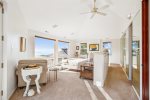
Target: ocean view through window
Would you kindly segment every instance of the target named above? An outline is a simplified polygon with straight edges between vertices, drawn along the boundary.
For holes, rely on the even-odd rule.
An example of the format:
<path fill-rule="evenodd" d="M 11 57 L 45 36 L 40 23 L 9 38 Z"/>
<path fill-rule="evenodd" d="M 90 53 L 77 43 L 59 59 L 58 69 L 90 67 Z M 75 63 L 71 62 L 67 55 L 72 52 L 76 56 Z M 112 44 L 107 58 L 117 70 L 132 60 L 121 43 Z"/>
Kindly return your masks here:
<path fill-rule="evenodd" d="M 35 57 L 51 58 L 54 58 L 54 47 L 55 41 L 50 39 L 43 38 L 39 37 L 35 37 Z"/>
<path fill-rule="evenodd" d="M 66 42 L 59 41 L 58 44 L 58 60 L 59 64 L 62 60 L 63 59 L 67 59 L 69 57 L 68 52 L 69 48 L 69 44 L 70 43 Z"/>

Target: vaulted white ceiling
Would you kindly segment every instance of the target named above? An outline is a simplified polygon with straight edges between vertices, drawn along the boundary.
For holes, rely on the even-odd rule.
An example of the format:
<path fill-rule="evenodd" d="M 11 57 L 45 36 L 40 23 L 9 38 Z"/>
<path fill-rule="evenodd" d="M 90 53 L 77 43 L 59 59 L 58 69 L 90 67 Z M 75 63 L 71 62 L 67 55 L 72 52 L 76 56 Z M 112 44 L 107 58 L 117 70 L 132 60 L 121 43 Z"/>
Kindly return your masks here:
<path fill-rule="evenodd" d="M 136 14 L 140 8 L 140 0 L 97 0 L 95 5 L 99 8 L 100 8 L 105 5 L 109 5 L 109 8 L 108 8 L 102 11 L 107 13 L 107 16 L 103 16 L 97 15 L 92 18 L 94 19 L 90 19 L 91 15 L 92 14 L 80 14 L 84 12 L 89 12 L 91 9 L 93 4 L 93 0 L 18 0 L 19 4 L 21 10 L 28 27 L 30 29 L 42 32 L 48 31 L 48 33 L 56 36 L 63 37 L 70 39 L 75 39 L 75 40 L 79 39 L 81 40 L 87 38 L 85 39 L 90 39 L 111 38 L 119 38 L 122 33 L 125 29 L 132 19 Z M 130 13 L 132 17 L 130 21 L 127 17 Z M 54 26 L 58 26 L 56 27 L 54 29 Z"/>

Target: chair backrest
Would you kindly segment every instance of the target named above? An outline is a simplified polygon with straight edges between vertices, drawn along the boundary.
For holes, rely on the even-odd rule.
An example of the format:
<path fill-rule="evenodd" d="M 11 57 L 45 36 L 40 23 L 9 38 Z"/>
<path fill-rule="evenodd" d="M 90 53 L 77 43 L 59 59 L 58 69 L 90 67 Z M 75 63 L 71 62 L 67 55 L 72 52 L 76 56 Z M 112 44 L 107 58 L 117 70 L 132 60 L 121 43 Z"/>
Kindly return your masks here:
<path fill-rule="evenodd" d="M 89 61 L 92 62 L 93 62 L 94 56 L 93 52 L 92 54 L 91 52 L 89 55 Z"/>

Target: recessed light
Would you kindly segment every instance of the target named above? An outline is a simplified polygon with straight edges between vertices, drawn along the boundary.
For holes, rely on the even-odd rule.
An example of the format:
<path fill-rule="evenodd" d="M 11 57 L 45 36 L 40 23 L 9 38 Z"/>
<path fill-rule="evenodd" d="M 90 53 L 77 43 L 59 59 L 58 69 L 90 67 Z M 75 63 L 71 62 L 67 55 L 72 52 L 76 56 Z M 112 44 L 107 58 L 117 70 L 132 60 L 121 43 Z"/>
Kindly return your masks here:
<path fill-rule="evenodd" d="M 45 33 L 49 33 L 46 29 L 45 32 Z"/>
<path fill-rule="evenodd" d="M 71 35 L 74 35 L 74 33 L 71 33 Z"/>
<path fill-rule="evenodd" d="M 59 25 L 55 24 L 51 26 L 54 28 L 59 27 L 57 26 Z"/>

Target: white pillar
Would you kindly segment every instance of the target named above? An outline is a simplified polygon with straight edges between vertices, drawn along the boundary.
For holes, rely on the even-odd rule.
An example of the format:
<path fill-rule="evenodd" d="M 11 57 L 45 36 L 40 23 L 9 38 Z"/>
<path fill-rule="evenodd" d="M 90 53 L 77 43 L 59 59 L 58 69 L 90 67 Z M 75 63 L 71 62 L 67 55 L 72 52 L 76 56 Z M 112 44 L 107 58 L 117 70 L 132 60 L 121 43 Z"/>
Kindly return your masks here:
<path fill-rule="evenodd" d="M 55 65 L 58 64 L 58 40 L 55 41 L 54 50 L 54 63 Z"/>

